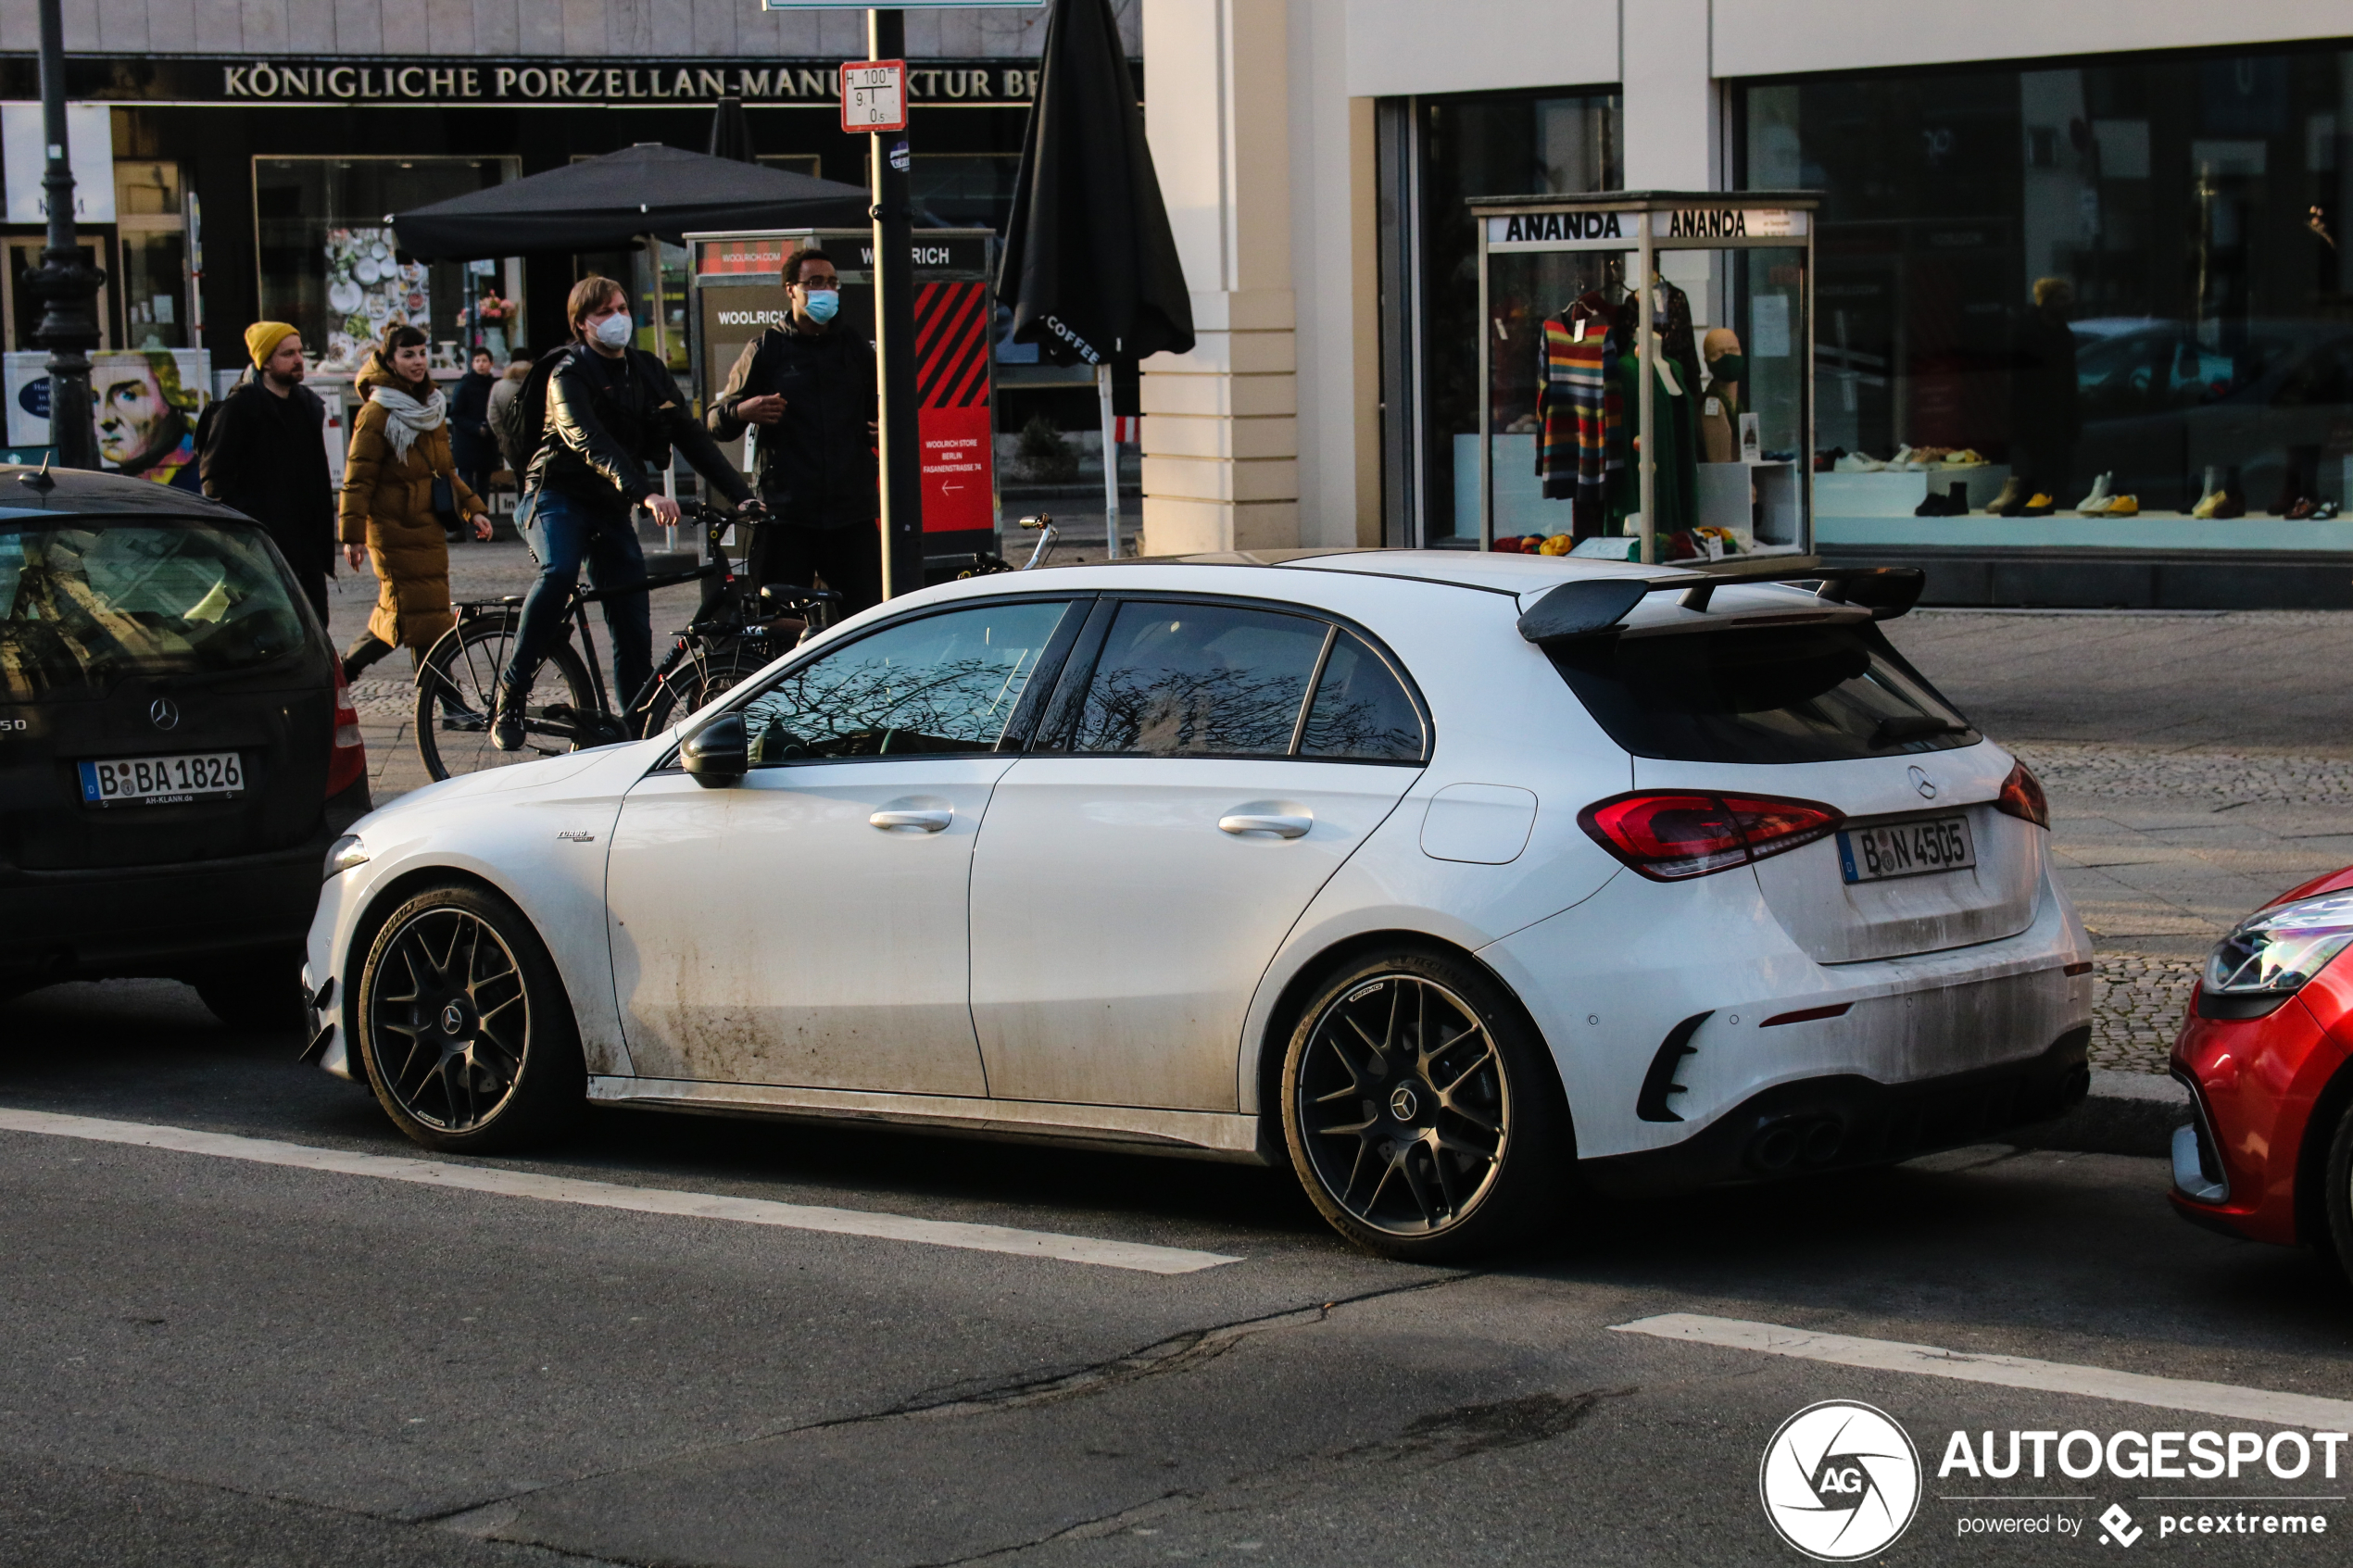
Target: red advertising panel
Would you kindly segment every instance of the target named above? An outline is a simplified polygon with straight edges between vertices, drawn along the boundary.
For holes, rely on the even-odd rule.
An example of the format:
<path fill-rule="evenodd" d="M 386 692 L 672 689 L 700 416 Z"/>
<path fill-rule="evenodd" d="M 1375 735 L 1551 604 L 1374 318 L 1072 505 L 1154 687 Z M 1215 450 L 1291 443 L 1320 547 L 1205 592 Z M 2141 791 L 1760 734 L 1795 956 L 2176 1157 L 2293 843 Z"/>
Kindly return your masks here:
<path fill-rule="evenodd" d="M 924 529 L 926 533 L 995 528 L 989 370 L 988 307 L 987 284 L 979 282 L 948 282 L 919 284 L 914 306 Z"/>
<path fill-rule="evenodd" d="M 918 416 L 922 471 L 923 521 L 925 533 L 994 529 L 995 523 L 993 502 L 991 422 L 989 408 L 983 404 L 967 407 L 920 408 Z"/>

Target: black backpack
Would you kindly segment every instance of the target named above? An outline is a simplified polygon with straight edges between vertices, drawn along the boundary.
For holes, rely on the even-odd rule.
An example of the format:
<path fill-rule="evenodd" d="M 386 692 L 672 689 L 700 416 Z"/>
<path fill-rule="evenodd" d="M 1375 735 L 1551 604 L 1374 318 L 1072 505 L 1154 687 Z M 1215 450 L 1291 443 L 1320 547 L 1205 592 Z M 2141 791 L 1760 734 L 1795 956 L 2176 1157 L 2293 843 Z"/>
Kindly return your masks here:
<path fill-rule="evenodd" d="M 547 383 L 558 365 L 573 345 L 567 345 L 544 355 L 534 363 L 517 395 L 506 403 L 493 428 L 493 437 L 510 470 L 521 481 L 537 454 L 546 430 Z"/>

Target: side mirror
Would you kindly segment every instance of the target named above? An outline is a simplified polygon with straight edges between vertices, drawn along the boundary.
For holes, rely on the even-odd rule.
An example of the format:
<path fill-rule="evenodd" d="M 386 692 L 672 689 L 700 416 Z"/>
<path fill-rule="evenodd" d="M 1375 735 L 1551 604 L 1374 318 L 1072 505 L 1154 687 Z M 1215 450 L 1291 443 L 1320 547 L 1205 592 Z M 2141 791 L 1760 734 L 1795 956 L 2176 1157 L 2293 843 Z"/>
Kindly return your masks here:
<path fill-rule="evenodd" d="M 723 714 L 699 728 L 685 741 L 681 748 L 682 767 L 704 787 L 725 787 L 740 780 L 749 770 L 747 727 L 740 713 Z"/>

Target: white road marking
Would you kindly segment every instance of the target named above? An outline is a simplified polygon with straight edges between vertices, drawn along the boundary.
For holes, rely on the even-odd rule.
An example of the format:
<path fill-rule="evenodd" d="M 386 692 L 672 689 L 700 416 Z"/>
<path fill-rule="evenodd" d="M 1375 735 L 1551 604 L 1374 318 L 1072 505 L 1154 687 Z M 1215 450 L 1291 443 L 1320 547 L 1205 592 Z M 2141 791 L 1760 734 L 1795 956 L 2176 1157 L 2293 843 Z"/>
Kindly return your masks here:
<path fill-rule="evenodd" d="M 1165 1274 L 1189 1273 L 1241 1260 L 1216 1253 L 998 1226 L 576 1179 L 509 1169 L 326 1148 L 188 1129 L 0 1107 L 0 1130 L 143 1147 L 519 1198 L 903 1241 Z"/>
<path fill-rule="evenodd" d="M 1672 1312 L 1612 1326 L 1614 1330 L 1873 1370 L 1898 1372 L 2053 1393 L 2082 1396 L 2289 1426 L 2340 1432 L 2353 1430 L 2353 1401 L 2007 1356 L 1955 1351 L 1936 1347 L 1809 1331 L 1773 1323 Z"/>

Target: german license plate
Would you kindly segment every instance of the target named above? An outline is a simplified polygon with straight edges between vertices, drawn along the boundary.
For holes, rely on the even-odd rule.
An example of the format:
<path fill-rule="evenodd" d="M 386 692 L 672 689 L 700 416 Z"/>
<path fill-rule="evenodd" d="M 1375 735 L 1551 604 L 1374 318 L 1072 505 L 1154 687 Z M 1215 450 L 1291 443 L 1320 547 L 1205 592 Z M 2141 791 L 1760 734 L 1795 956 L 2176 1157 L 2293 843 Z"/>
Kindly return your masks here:
<path fill-rule="evenodd" d="M 246 786 L 238 752 L 228 752 L 84 760 L 77 764 L 84 804 L 98 807 L 180 803 L 206 797 L 234 796 Z"/>
<path fill-rule="evenodd" d="M 1836 834 L 1844 882 L 1851 884 L 1967 869 L 1976 865 L 1973 845 L 1967 816 L 1957 815 L 1871 827 L 1843 829 Z"/>

